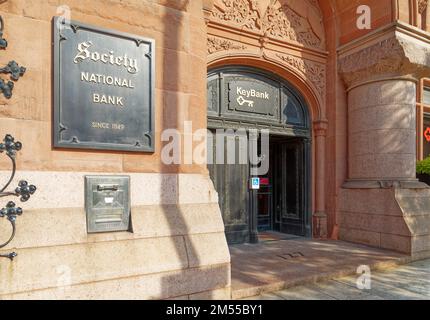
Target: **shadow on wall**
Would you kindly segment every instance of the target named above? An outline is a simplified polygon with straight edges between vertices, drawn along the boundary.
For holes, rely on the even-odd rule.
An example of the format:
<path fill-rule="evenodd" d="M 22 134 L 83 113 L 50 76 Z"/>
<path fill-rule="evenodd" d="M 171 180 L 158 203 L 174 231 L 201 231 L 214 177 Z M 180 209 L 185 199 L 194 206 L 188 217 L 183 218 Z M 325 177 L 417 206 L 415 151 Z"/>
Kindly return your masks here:
<path fill-rule="evenodd" d="M 175 206 L 176 214 L 172 215 L 170 210 L 171 206 L 162 205 L 163 211 L 172 234 L 174 234 L 175 226 L 179 225 L 184 226 L 183 230 L 183 234 L 172 237 L 178 258 L 182 256 L 185 248 L 187 259 L 186 265 L 182 265 L 182 270 L 177 273 L 162 277 L 161 282 L 161 297 L 167 298 L 189 299 L 189 294 L 200 292 L 197 288 L 201 286 L 201 282 L 211 281 L 204 276 L 204 272 L 196 269 L 200 264 L 198 252 L 193 244 L 192 239 L 189 237 L 190 231 L 186 224 L 183 211 L 179 202 L 179 192 L 178 183 L 176 183 L 175 191 L 177 197 Z M 163 72 L 156 74 L 162 77 L 162 90 L 164 90 L 168 84 L 174 83 L 174 88 L 169 88 L 172 98 L 168 100 L 169 106 L 165 102 L 165 92 L 162 93 L 163 106 L 162 129 L 168 128 L 180 130 L 181 126 L 181 117 L 180 102 L 177 94 L 181 91 L 179 84 L 180 79 L 179 74 L 184 71 L 179 69 L 180 60 L 178 51 L 174 52 L 169 49 L 165 49 L 163 59 Z M 172 24 L 172 16 L 166 13 L 163 19 L 164 29 L 162 48 L 180 48 L 180 29 L 184 15 L 183 11 L 178 10 L 175 13 L 177 20 Z M 171 189 L 167 179 L 161 179 L 161 202 L 166 204 L 169 196 L 162 191 Z M 178 175 L 180 172 L 180 166 L 171 164 L 167 169 L 164 164 L 160 161 L 160 172 L 170 172 Z M 184 7 L 189 7 L 190 0 L 184 2 Z M 204 297 L 208 299 L 213 298 L 211 294 Z M 163 142 L 161 147 L 163 147 L 170 142 Z M 166 53 L 167 50 L 172 51 L 172 53 Z M 178 77 L 174 80 L 170 77 Z"/>
<path fill-rule="evenodd" d="M 405 167 L 405 159 L 403 156 L 406 150 L 407 154 L 411 155 L 415 154 L 415 144 L 410 144 L 411 136 L 416 136 L 414 111 L 415 113 L 415 104 L 411 104 L 409 109 L 406 105 L 391 105 L 385 106 L 377 105 L 377 108 L 359 109 L 351 112 L 353 120 L 348 121 L 354 121 L 352 134 L 349 139 L 355 139 L 351 144 L 350 157 L 355 158 L 364 159 L 355 164 L 361 166 L 349 168 L 354 174 L 357 169 L 360 174 L 365 169 L 369 179 L 380 177 L 378 176 L 393 177 L 393 171 L 392 165 L 395 164 L 395 169 Z M 389 99 L 395 101 L 415 101 L 415 97 L 409 96 L 401 97 L 405 93 L 392 86 L 386 85 L 383 89 L 383 99 Z M 374 156 L 369 157 L 368 154 L 375 155 L 382 152 L 386 159 L 377 160 Z M 415 165 L 407 168 L 409 176 L 415 176 Z M 390 115 L 390 121 L 384 120 L 388 112 Z M 411 91 L 410 94 L 415 93 Z"/>

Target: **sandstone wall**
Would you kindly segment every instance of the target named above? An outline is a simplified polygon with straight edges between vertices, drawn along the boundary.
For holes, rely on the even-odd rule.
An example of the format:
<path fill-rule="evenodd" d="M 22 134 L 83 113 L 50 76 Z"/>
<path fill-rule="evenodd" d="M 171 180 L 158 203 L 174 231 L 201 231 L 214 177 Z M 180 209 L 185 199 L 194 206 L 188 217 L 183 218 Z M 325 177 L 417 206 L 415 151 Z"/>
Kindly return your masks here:
<path fill-rule="evenodd" d="M 23 143 L 23 149 L 17 156 L 17 182 L 21 177 L 38 186 L 38 191 L 30 201 L 23 205 L 24 215 L 18 218 L 16 239 L 2 252 L 18 251 L 18 257 L 12 262 L 2 258 L 0 262 L 0 299 L 19 298 L 112 298 L 136 299 L 184 297 L 182 298 L 230 298 L 230 259 L 216 193 L 204 165 L 188 165 L 166 166 L 160 160 L 162 144 L 160 136 L 163 129 L 176 128 L 182 131 L 184 120 L 192 121 L 194 130 L 206 127 L 206 55 L 206 26 L 203 18 L 202 1 L 170 0 L 60 0 L 15 0 L 0 3 L 0 12 L 5 22 L 5 37 L 9 43 L 7 50 L 0 52 L 0 64 L 4 65 L 11 59 L 28 68 L 27 72 L 16 84 L 12 100 L 7 100 L 0 96 L 0 135 L 10 133 Z M 53 149 L 52 144 L 52 19 L 59 5 L 69 5 L 73 20 L 156 39 L 155 128 L 156 144 L 155 153 L 139 154 L 100 151 Z M 84 178 L 85 174 L 126 174 L 131 176 L 132 232 L 97 234 L 87 235 L 84 205 Z M 3 156 L 0 161 L 0 181 L 6 181 L 10 163 Z M 0 236 L 2 240 L 9 232 L 7 220 L 0 221 Z"/>

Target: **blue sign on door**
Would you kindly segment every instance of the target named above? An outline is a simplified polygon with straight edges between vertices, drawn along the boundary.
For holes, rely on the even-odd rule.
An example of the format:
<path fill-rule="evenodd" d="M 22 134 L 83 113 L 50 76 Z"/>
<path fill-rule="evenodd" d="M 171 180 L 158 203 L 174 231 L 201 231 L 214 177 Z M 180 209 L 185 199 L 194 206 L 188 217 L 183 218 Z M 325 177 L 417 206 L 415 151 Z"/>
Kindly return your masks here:
<path fill-rule="evenodd" d="M 259 190 L 260 188 L 260 178 L 256 177 L 252 178 L 251 179 L 251 189 L 255 190 Z"/>

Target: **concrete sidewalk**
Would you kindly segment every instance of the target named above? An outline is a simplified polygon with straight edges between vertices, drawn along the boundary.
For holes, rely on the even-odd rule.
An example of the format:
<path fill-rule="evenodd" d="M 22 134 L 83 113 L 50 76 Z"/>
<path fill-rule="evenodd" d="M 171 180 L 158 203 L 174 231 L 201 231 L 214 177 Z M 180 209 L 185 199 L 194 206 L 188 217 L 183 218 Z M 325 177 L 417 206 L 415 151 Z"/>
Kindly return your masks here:
<path fill-rule="evenodd" d="M 371 273 L 370 289 L 358 289 L 356 284 L 358 275 L 338 278 L 319 283 L 293 287 L 288 289 L 249 298 L 251 300 L 412 300 L 430 300 L 430 259 L 426 260 L 418 261 L 386 271 L 376 271 Z"/>
<path fill-rule="evenodd" d="M 361 265 L 367 265 L 373 270 L 390 268 L 410 262 L 410 257 L 398 253 L 340 241 L 320 241 L 295 237 L 280 241 L 272 241 L 255 244 L 234 245 L 230 247 L 232 271 L 232 298 L 237 299 L 261 295 L 265 293 L 279 291 L 290 287 L 323 281 L 350 275 L 356 275 L 357 268 Z M 314 287 L 302 288 L 305 292 L 313 292 Z M 348 286 L 348 284 L 335 282 L 337 286 Z M 318 296 L 319 291 L 314 293 Z"/>

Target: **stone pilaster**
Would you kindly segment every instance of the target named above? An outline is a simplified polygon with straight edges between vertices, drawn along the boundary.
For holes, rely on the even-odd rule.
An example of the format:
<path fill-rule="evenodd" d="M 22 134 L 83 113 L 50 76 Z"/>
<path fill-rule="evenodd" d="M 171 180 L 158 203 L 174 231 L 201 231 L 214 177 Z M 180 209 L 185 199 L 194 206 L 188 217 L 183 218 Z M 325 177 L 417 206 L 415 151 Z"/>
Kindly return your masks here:
<path fill-rule="evenodd" d="M 325 200 L 326 193 L 325 192 L 325 160 L 326 140 L 328 121 L 319 121 L 314 123 L 315 152 L 317 160 L 315 164 L 315 184 L 316 188 L 315 203 L 315 211 L 313 215 L 313 236 L 316 238 L 327 238 L 327 218 Z"/>
<path fill-rule="evenodd" d="M 430 227 L 430 216 L 423 200 L 427 192 L 430 198 L 428 186 L 417 181 L 415 176 L 416 156 L 416 83 L 421 77 L 430 75 L 430 38 L 420 30 L 404 24 L 396 23 L 374 32 L 340 48 L 339 53 L 339 71 L 346 85 L 348 93 L 348 179 L 345 183 L 339 197 L 340 222 L 340 239 L 363 243 L 413 254 L 430 250 L 430 246 L 417 246 L 429 234 L 414 232 L 413 224 L 418 221 L 410 216 L 408 210 L 413 202 L 421 217 L 420 222 Z M 406 192 L 407 196 L 402 196 Z"/>

